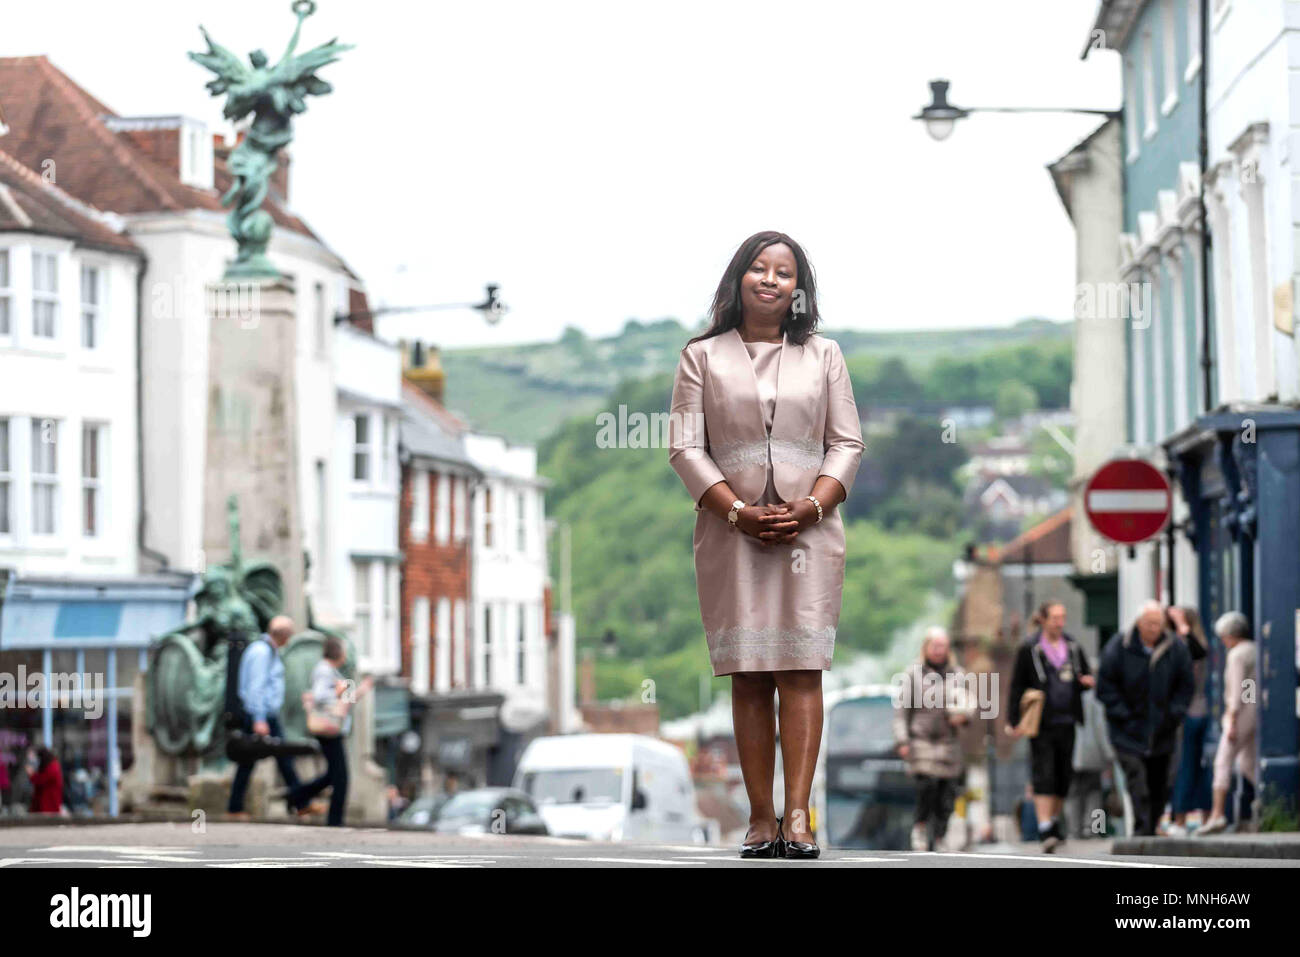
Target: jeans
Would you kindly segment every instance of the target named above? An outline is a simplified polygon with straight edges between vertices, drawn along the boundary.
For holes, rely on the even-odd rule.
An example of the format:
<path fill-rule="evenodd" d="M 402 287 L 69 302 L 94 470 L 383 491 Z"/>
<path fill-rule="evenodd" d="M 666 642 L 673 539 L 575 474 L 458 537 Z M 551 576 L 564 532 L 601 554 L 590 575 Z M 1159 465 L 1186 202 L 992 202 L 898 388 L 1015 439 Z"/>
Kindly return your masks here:
<path fill-rule="evenodd" d="M 926 825 L 929 849 L 934 850 L 938 842 L 942 840 L 946 834 L 949 820 L 954 808 L 957 786 L 957 779 L 916 775 L 917 795 L 915 818 L 916 823 Z"/>
<path fill-rule="evenodd" d="M 239 763 L 232 785 L 228 808 L 228 813 L 242 813 L 247 789 L 255 762 Z M 286 786 L 291 790 L 300 784 L 291 758 L 287 756 L 275 757 L 278 768 Z M 283 738 L 283 730 L 278 716 L 268 716 L 266 720 L 272 737 Z M 242 730 L 246 733 L 252 734 L 254 721 L 251 717 L 246 717 Z"/>
<path fill-rule="evenodd" d="M 1172 799 L 1172 810 L 1176 815 L 1195 810 L 1208 810 L 1211 805 L 1211 784 L 1212 768 L 1203 760 L 1210 722 L 1209 716 L 1187 717 L 1183 723 L 1177 774 Z"/>
<path fill-rule="evenodd" d="M 1117 750 L 1117 758 L 1124 772 L 1128 792 L 1134 811 L 1134 835 L 1149 836 L 1154 834 L 1156 825 L 1165 807 L 1169 791 L 1169 769 L 1171 761 L 1171 754 L 1146 756 Z"/>
<path fill-rule="evenodd" d="M 331 793 L 327 822 L 329 826 L 342 826 L 348 787 L 348 771 L 343 736 L 317 736 L 316 739 L 327 762 L 326 770 L 322 775 L 293 789 L 289 796 L 289 802 L 296 808 L 303 808 L 317 795 L 329 786 Z"/>

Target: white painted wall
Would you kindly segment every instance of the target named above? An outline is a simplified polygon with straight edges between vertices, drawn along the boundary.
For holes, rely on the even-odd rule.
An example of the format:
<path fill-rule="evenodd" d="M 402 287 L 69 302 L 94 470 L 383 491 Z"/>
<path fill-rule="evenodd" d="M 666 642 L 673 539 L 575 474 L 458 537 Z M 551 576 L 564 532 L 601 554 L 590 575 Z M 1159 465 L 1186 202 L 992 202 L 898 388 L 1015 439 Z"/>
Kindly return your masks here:
<path fill-rule="evenodd" d="M 201 552 L 203 480 L 207 414 L 208 329 L 204 293 L 207 284 L 218 281 L 236 250 L 222 214 L 206 210 L 173 214 L 146 214 L 128 217 L 128 232 L 149 256 L 145 279 L 143 368 L 145 373 L 144 428 L 148 530 L 146 545 L 166 555 L 173 568 L 196 569 L 204 562 Z M 312 290 L 318 281 L 325 287 L 329 314 L 346 309 L 346 276 L 341 261 L 321 245 L 284 229 L 276 229 L 270 248 L 271 259 L 296 282 L 298 313 L 298 455 L 305 530 L 313 529 L 317 506 L 315 462 L 332 463 L 336 411 L 333 371 L 334 331 L 331 322 L 326 324 L 324 349 L 316 347 Z M 321 570 L 322 562 L 313 554 L 313 570 Z"/>
<path fill-rule="evenodd" d="M 1232 268 L 1232 280 L 1216 289 L 1216 321 L 1220 327 L 1220 361 L 1217 372 L 1221 401 L 1261 401 L 1275 393 L 1281 402 L 1300 399 L 1300 371 L 1294 335 L 1279 329 L 1274 319 L 1290 320 L 1295 310 L 1295 233 L 1300 224 L 1294 156 L 1300 119 L 1300 4 L 1292 0 L 1235 0 L 1214 20 L 1210 37 L 1209 165 L 1214 174 L 1207 199 L 1215 226 L 1215 256 L 1226 256 Z"/>
<path fill-rule="evenodd" d="M 360 667 L 376 674 L 400 673 L 400 644 L 398 522 L 400 499 L 400 471 L 397 456 L 401 382 L 401 350 L 343 324 L 335 330 L 334 377 L 338 392 L 333 444 L 334 500 L 339 504 L 330 526 L 334 541 L 331 554 L 332 610 L 338 625 L 356 630 L 359 562 L 372 599 L 369 613 L 371 633 L 369 647 L 359 647 Z M 368 455 L 364 478 L 356 478 L 357 415 L 368 423 Z"/>
<path fill-rule="evenodd" d="M 544 596 L 546 576 L 544 482 L 537 477 L 535 447 L 509 444 L 499 436 L 469 433 L 464 436 L 467 455 L 486 475 L 474 488 L 471 509 L 473 526 L 471 627 L 473 687 L 501 690 L 512 703 L 544 712 L 546 705 L 546 659 L 544 639 Z M 519 681 L 518 664 L 521 629 L 524 646 L 524 681 Z M 485 666 L 485 636 L 492 650 L 490 672 Z M 490 608 L 491 636 L 483 634 Z M 492 534 L 487 535 L 490 506 Z"/>
<path fill-rule="evenodd" d="M 138 260 L 128 256 L 78 248 L 66 240 L 28 234 L 0 233 L 0 249 L 8 249 L 10 284 L 0 294 L 9 298 L 10 334 L 0 338 L 0 418 L 9 418 L 10 535 L 0 534 L 0 563 L 24 574 L 77 575 L 131 575 L 136 573 L 136 307 Z M 58 519 L 55 535 L 33 535 L 31 517 L 31 421 L 51 420 L 57 441 Z M 101 453 L 102 532 L 91 538 L 82 533 L 82 426 L 89 421 L 104 426 L 105 445 Z M 56 255 L 60 316 L 54 341 L 32 336 L 32 251 Z M 100 319 L 96 349 L 81 347 L 81 264 L 99 268 Z"/>

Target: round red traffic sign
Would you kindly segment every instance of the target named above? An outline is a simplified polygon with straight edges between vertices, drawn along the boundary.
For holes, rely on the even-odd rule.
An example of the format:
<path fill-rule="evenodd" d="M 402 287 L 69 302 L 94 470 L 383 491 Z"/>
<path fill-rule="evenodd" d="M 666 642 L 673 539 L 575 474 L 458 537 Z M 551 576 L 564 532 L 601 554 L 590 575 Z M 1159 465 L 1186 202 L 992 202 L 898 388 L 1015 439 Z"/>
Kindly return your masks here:
<path fill-rule="evenodd" d="M 1165 475 L 1149 463 L 1138 459 L 1117 459 L 1106 463 L 1095 472 L 1084 490 L 1084 507 L 1089 521 L 1098 533 L 1120 544 L 1135 544 L 1146 540 L 1159 532 L 1168 520 L 1172 506 L 1171 490 Z"/>

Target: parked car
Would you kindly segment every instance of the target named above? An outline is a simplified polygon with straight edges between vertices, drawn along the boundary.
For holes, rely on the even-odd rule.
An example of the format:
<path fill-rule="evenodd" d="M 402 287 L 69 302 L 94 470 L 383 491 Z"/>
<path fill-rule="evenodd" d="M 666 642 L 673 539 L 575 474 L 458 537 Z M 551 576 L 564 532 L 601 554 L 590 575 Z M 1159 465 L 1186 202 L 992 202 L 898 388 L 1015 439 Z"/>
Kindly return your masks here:
<path fill-rule="evenodd" d="M 438 833 L 479 834 L 546 835 L 549 831 L 535 804 L 525 793 L 509 788 L 481 788 L 458 793 L 447 799 L 433 818 L 432 827 Z"/>
<path fill-rule="evenodd" d="M 437 795 L 417 798 L 406 808 L 401 812 L 396 821 L 397 826 L 403 827 L 432 829 L 437 816 L 439 812 L 449 799 L 449 795 Z"/>
<path fill-rule="evenodd" d="M 703 842 L 707 834 L 696 809 L 693 783 L 686 758 L 677 747 L 653 737 L 629 734 L 579 734 L 534 738 L 519 761 L 514 786 L 534 800 L 552 835 L 609 841 L 643 841 L 668 843 Z"/>

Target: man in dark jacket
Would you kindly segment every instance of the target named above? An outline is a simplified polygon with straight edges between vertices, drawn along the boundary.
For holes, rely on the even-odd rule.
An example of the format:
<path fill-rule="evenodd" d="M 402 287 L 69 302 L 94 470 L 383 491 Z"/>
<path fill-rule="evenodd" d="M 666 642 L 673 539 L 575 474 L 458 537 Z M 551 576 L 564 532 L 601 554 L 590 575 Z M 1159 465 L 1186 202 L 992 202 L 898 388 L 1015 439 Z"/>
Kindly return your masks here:
<path fill-rule="evenodd" d="M 1106 711 L 1110 739 L 1124 773 L 1134 813 L 1134 833 L 1152 836 L 1168 797 L 1170 763 L 1179 728 L 1187 712 L 1194 689 L 1192 662 L 1185 644 L 1164 628 L 1165 613 L 1158 601 L 1144 603 L 1134 626 L 1128 631 L 1115 634 L 1102 652 L 1096 692 Z"/>
<path fill-rule="evenodd" d="M 1050 853 L 1064 841 L 1060 818 L 1071 781 L 1076 724 L 1083 724 L 1082 690 L 1093 686 L 1094 682 L 1086 655 L 1076 641 L 1065 633 L 1067 615 L 1065 606 L 1060 602 L 1050 601 L 1040 607 L 1034 619 L 1039 629 L 1020 646 L 1013 670 L 1007 710 L 1007 733 L 1014 737 L 1020 737 L 1021 696 L 1030 689 L 1043 692 L 1043 706 L 1037 734 L 1030 738 L 1031 766 L 1031 783 L 1040 839 L 1044 851 Z"/>

